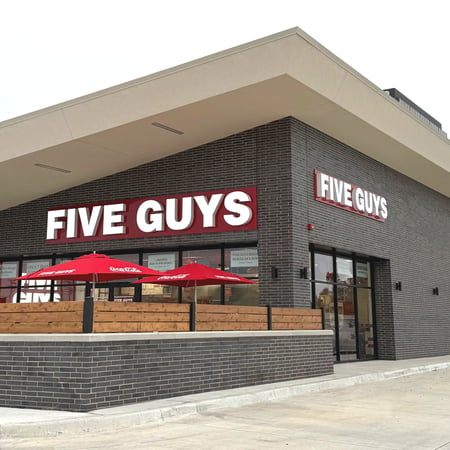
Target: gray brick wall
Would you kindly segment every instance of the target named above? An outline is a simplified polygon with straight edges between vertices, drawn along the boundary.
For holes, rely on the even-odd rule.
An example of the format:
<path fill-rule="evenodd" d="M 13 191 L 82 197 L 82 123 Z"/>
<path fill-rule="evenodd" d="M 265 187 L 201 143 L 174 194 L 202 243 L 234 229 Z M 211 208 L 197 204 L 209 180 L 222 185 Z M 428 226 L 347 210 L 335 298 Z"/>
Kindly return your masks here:
<path fill-rule="evenodd" d="M 378 349 L 378 357 L 381 359 L 395 359 L 396 352 L 395 349 L 395 333 L 393 309 L 393 292 L 391 278 L 390 261 L 386 260 L 373 260 L 374 279 L 373 283 L 375 295 L 375 300 L 376 338 L 377 340 L 376 345 Z"/>
<path fill-rule="evenodd" d="M 0 342 L 0 406 L 77 411 L 84 411 L 182 395 L 282 381 L 329 374 L 333 372 L 332 335 L 282 336 L 268 332 L 265 336 L 205 338 L 164 339 L 94 342 Z"/>
<path fill-rule="evenodd" d="M 310 127 L 303 125 L 307 144 L 307 159 L 306 174 L 309 181 L 306 186 L 309 205 L 304 212 L 315 229 L 309 233 L 309 242 L 375 257 L 375 284 L 377 291 L 376 302 L 378 343 L 381 357 L 399 359 L 450 354 L 450 330 L 447 319 L 450 315 L 450 215 L 450 199 L 424 186 Z M 315 201 L 313 190 L 313 174 L 314 168 L 383 196 L 388 200 L 389 214 L 387 221 L 383 223 Z M 396 291 L 393 284 L 397 281 L 402 281 L 402 291 Z M 439 296 L 434 296 L 431 289 L 439 286 Z"/>
<path fill-rule="evenodd" d="M 293 118 L 285 118 L 217 141 L 26 204 L 0 212 L 0 256 L 29 255 L 48 255 L 54 253 L 102 251 L 125 249 L 160 249 L 183 246 L 213 245 L 257 242 L 260 261 L 260 303 L 281 306 L 311 307 L 310 283 L 299 276 L 299 269 L 309 265 L 309 243 L 374 257 L 377 331 L 380 358 L 407 358 L 450 354 L 450 328 L 447 324 L 450 308 L 450 205 L 449 199 Z M 103 201 L 241 187 L 254 185 L 258 188 L 258 231 L 219 233 L 57 245 L 45 245 L 45 222 L 47 207 Z M 383 223 L 314 201 L 312 172 L 316 169 L 384 196 L 389 204 L 389 219 Z M 403 291 L 395 291 L 392 284 L 402 280 Z M 271 278 L 271 266 L 278 268 L 279 278 Z M 440 296 L 432 295 L 432 287 L 439 287 Z M 314 224 L 314 231 L 305 230 L 308 223 Z"/>

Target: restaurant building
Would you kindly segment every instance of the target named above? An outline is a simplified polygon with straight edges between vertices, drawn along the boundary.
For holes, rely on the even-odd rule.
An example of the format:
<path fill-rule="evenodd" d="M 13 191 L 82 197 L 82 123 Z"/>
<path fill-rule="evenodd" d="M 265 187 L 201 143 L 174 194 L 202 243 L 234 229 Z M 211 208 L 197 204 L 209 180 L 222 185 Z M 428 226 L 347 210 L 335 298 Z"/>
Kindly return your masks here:
<path fill-rule="evenodd" d="M 223 52 L 8 121 L 0 124 L 0 166 L 2 193 L 0 201 L 0 303 L 25 303 L 82 300 L 91 287 L 84 283 L 14 281 L 15 277 L 94 251 L 163 271 L 195 261 L 258 281 L 257 285 L 205 286 L 198 289 L 198 303 L 234 305 L 266 305 L 302 308 L 323 308 L 326 328 L 334 331 L 334 360 L 399 359 L 450 354 L 450 143 L 440 124 L 396 89 L 382 90 L 299 29 L 293 29 Z M 129 280 L 97 285 L 96 300 L 151 302 L 192 302 L 192 290 L 166 286 L 132 284 Z"/>

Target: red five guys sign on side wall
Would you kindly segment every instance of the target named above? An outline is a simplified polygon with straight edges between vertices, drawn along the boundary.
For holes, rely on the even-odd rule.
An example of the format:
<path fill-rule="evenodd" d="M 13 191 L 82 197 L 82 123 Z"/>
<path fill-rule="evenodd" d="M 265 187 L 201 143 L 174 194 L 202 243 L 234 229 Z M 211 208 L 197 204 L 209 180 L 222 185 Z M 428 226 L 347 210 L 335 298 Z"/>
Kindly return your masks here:
<path fill-rule="evenodd" d="M 361 215 L 383 222 L 385 222 L 388 216 L 388 207 L 386 198 L 382 196 L 319 171 L 315 169 L 314 173 L 315 191 L 315 200 Z"/>
<path fill-rule="evenodd" d="M 88 204 L 49 209 L 47 217 L 47 244 L 119 239 L 140 238 L 144 237 L 245 230 L 257 229 L 257 216 L 256 187 L 238 189 L 212 191 L 179 195 L 144 198 L 103 203 Z"/>

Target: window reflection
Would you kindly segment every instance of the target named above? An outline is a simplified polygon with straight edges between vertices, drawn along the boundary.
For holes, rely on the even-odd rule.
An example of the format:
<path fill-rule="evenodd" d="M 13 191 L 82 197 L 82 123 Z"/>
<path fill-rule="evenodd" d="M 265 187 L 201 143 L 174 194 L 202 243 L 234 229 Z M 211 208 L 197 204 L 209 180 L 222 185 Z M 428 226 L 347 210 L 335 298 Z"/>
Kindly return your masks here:
<path fill-rule="evenodd" d="M 182 265 L 193 263 L 199 263 L 210 267 L 215 268 L 222 270 L 221 261 L 221 249 L 203 249 L 205 250 L 200 250 L 184 251 L 182 254 Z"/>
<path fill-rule="evenodd" d="M 336 281 L 340 283 L 350 284 L 349 285 L 353 284 L 353 263 L 352 259 L 336 257 L 336 263 L 337 277 Z"/>
<path fill-rule="evenodd" d="M 315 279 L 319 281 L 325 281 L 332 282 L 334 277 L 333 270 L 333 259 L 331 255 L 315 254 Z"/>
<path fill-rule="evenodd" d="M 143 266 L 162 272 L 169 270 L 175 269 L 179 265 L 178 260 L 178 252 L 173 251 L 171 252 L 164 252 L 148 253 L 144 253 L 143 258 Z"/>
<path fill-rule="evenodd" d="M 334 295 L 334 287 L 332 284 L 316 283 L 315 288 L 316 295 L 315 302 L 316 308 L 321 308 L 324 312 L 325 323 L 324 325 L 326 330 L 333 330 L 335 333 L 335 318 Z M 336 353 L 336 342 L 333 338 L 333 349 L 335 355 Z"/>
<path fill-rule="evenodd" d="M 224 270 L 228 271 L 246 278 L 258 278 L 258 257 L 257 248 L 243 248 L 225 249 L 225 266 Z"/>
<path fill-rule="evenodd" d="M 21 282 L 20 300 L 17 296 L 19 282 L 14 280 L 17 276 L 31 273 L 37 270 L 75 259 L 71 256 L 60 256 L 54 260 L 50 258 L 23 260 L 21 273 L 19 273 L 20 261 L 8 261 L 0 262 L 0 303 L 24 302 L 29 303 L 55 301 L 69 301 L 84 300 L 89 283 L 67 280 L 29 280 Z M 142 253 L 142 265 L 164 272 L 186 264 L 197 262 L 210 267 L 234 273 L 249 279 L 258 280 L 258 253 L 256 247 L 237 247 L 225 249 L 221 248 L 190 250 L 185 250 L 181 253 L 177 250 Z M 194 300 L 195 294 L 193 287 L 181 289 L 175 286 L 170 286 L 151 284 L 141 284 L 137 287 L 129 283 L 137 278 L 129 279 L 97 284 L 97 299 L 101 298 L 105 300 L 118 297 L 122 301 L 128 301 L 131 297 L 135 300 L 146 302 L 178 302 L 181 296 L 182 302 L 190 302 Z M 245 305 L 259 305 L 259 285 L 244 285 L 223 285 L 201 286 L 197 287 L 197 303 Z M 139 264 L 140 258 L 140 252 L 109 255 L 114 258 L 132 263 Z M 132 288 L 134 295 L 126 290 Z"/>
<path fill-rule="evenodd" d="M 371 285 L 370 274 L 370 266 L 368 262 L 356 262 L 356 283 L 358 287 L 370 287 Z"/>
<path fill-rule="evenodd" d="M 259 306 L 259 286 L 256 284 L 241 284 L 237 285 L 224 285 L 225 304 L 232 305 Z"/>
<path fill-rule="evenodd" d="M 46 280 L 41 279 L 37 280 L 21 280 L 20 303 L 40 303 L 49 302 L 51 299 L 51 280 Z M 52 261 L 49 259 L 43 259 L 39 260 L 23 260 L 21 277 L 23 276 L 48 267 L 52 265 Z M 60 301 L 60 296 L 55 295 L 54 301 Z"/>
<path fill-rule="evenodd" d="M 221 304 L 221 285 L 209 285 L 209 286 L 187 287 L 182 289 L 182 303 L 193 303 L 195 300 L 195 294 L 197 297 L 197 304 Z"/>
<path fill-rule="evenodd" d="M 0 303 L 11 303 L 16 302 L 17 296 L 17 289 L 18 281 L 14 280 L 18 275 L 19 267 L 19 261 L 8 261 L 6 262 L 0 262 Z"/>
<path fill-rule="evenodd" d="M 55 285 L 54 290 L 55 288 L 55 297 L 56 301 L 84 301 L 86 294 L 86 290 L 85 283 L 81 284 L 73 285 Z"/>
<path fill-rule="evenodd" d="M 345 286 L 337 286 L 338 308 L 339 337 L 340 355 L 340 360 L 352 360 L 356 359 L 356 336 L 355 313 L 354 303 L 353 288 Z"/>
<path fill-rule="evenodd" d="M 178 292 L 179 288 L 174 286 L 170 286 L 146 283 L 141 284 L 142 294 L 142 302 L 170 303 L 178 303 Z"/>
<path fill-rule="evenodd" d="M 359 349 L 361 358 L 374 357 L 375 355 L 374 350 L 374 335 L 372 311 L 372 304 L 370 295 L 371 291 L 368 289 L 357 289 L 358 301 L 358 313 Z"/>
<path fill-rule="evenodd" d="M 257 247 L 246 247 L 244 248 L 235 248 L 225 249 L 224 256 L 225 266 L 224 270 L 231 272 L 247 279 L 258 280 L 259 273 L 258 269 L 259 265 Z M 236 305 L 256 306 L 259 305 L 259 286 L 256 284 L 241 284 L 237 285 L 224 285 L 224 298 L 225 304 Z"/>
<path fill-rule="evenodd" d="M 18 276 L 19 265 L 19 261 L 10 261 L 6 262 L 0 262 L 0 288 L 7 287 L 13 287 L 17 286 L 17 281 L 13 279 Z"/>

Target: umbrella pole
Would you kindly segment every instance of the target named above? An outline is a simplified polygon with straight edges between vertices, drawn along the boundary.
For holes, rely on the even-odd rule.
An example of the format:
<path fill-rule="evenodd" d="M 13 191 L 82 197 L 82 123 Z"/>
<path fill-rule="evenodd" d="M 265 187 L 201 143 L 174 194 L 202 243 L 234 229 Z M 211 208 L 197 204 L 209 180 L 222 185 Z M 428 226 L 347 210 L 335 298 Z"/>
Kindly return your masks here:
<path fill-rule="evenodd" d="M 91 297 L 92 295 L 92 297 L 95 302 L 95 289 L 96 281 L 95 279 L 96 275 L 94 273 L 93 275 L 92 292 Z"/>
<path fill-rule="evenodd" d="M 195 279 L 194 284 L 194 304 L 197 304 L 197 282 Z"/>

